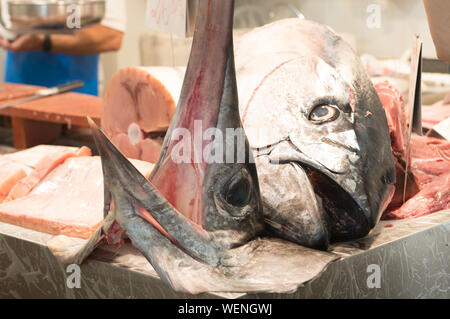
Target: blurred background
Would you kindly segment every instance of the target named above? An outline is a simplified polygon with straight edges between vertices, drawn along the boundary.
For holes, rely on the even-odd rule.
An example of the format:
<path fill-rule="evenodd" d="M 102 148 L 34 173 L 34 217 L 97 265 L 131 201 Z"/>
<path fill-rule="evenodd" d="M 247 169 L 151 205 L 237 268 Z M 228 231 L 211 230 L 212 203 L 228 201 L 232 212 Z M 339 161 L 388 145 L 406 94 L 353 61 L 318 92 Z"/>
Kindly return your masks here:
<path fill-rule="evenodd" d="M 435 58 L 435 53 L 422 0 L 236 0 L 235 19 L 235 28 L 244 30 L 260 26 L 282 18 L 296 17 L 298 13 L 308 18 L 328 25 L 343 36 L 354 48 L 361 55 L 367 53 L 379 58 L 399 59 L 411 46 L 414 34 L 420 34 L 424 43 L 424 57 Z M 163 33 L 150 30 L 145 24 L 146 0 L 127 0 L 127 28 L 121 50 L 117 52 L 102 54 L 101 59 L 103 78 L 100 85 L 100 96 L 110 77 L 119 69 L 130 66 L 147 65 L 182 65 L 186 63 L 190 47 L 190 39 L 183 39 Z M 3 74 L 4 59 L 5 51 L 0 49 L 0 70 Z M 168 47 L 174 56 L 167 56 Z"/>

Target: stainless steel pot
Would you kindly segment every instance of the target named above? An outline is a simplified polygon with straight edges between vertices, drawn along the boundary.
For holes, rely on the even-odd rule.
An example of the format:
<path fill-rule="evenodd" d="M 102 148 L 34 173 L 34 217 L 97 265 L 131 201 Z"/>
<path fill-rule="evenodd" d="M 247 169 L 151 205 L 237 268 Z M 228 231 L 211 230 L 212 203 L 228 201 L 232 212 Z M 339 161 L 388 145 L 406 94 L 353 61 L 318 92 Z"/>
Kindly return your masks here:
<path fill-rule="evenodd" d="M 72 33 L 78 29 L 101 21 L 105 13 L 105 0 L 11 0 L 7 0 L 7 6 L 0 9 L 6 10 L 9 17 L 6 21 L 1 20 L 2 25 L 8 30 L 19 34 L 34 33 Z"/>

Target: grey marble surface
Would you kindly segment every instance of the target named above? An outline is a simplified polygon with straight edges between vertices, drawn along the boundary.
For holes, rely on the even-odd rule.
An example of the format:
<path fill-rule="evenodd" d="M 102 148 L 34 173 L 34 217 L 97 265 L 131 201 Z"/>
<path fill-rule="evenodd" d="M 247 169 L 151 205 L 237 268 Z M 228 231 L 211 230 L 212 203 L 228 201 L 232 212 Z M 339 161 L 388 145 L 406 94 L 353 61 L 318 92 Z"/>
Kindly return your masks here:
<path fill-rule="evenodd" d="M 444 211 L 416 219 L 393 221 L 383 221 L 367 236 L 357 241 L 332 244 L 331 251 L 341 256 L 340 260 L 331 263 L 317 279 L 307 283 L 292 294 L 214 294 L 187 295 L 176 292 L 162 282 L 147 261 L 135 248 L 128 244 L 117 250 L 107 247 L 98 248 L 81 267 L 81 288 L 68 288 L 67 283 L 68 273 L 50 252 L 45 244 L 52 236 L 0 222 L 0 298 L 205 298 L 450 298 L 450 249 L 449 244 L 450 222 L 450 211 Z M 378 265 L 380 270 L 379 279 L 380 288 L 368 288 L 367 281 L 372 272 L 368 272 L 368 265 Z"/>

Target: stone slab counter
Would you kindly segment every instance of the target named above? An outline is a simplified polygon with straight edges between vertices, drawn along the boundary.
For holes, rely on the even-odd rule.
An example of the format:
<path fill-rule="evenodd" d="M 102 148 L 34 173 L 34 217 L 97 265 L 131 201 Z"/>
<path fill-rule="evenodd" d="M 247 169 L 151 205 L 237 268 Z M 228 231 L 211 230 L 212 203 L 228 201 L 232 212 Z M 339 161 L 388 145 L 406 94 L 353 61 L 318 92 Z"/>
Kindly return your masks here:
<path fill-rule="evenodd" d="M 99 247 L 85 262 L 81 267 L 80 288 L 70 288 L 70 275 L 48 249 L 45 242 L 52 236 L 8 224 L 0 223 L 0 298 L 250 298 L 450 298 L 450 209 L 416 219 L 387 221 L 381 221 L 369 235 L 357 241 L 337 243 L 331 246 L 331 251 L 340 255 L 341 259 L 331 263 L 321 275 L 290 294 L 280 294 L 260 293 L 256 294 L 210 293 L 191 295 L 176 292 L 160 280 L 147 260 L 129 242 L 117 250 L 104 246 Z"/>

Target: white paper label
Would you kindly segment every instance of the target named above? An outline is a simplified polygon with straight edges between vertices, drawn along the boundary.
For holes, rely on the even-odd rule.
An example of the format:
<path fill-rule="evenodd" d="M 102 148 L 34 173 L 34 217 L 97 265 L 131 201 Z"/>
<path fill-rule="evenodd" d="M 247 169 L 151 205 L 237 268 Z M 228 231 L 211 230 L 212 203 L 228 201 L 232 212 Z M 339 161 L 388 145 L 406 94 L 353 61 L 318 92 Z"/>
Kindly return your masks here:
<path fill-rule="evenodd" d="M 187 32 L 187 0 L 147 0 L 146 17 L 146 23 L 149 28 L 159 31 L 171 32 L 181 37 L 185 37 Z"/>
<path fill-rule="evenodd" d="M 438 133 L 447 140 L 450 141 L 450 118 L 447 118 L 447 119 L 434 126 L 433 129 L 435 131 Z"/>

